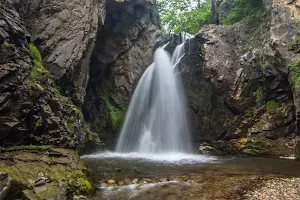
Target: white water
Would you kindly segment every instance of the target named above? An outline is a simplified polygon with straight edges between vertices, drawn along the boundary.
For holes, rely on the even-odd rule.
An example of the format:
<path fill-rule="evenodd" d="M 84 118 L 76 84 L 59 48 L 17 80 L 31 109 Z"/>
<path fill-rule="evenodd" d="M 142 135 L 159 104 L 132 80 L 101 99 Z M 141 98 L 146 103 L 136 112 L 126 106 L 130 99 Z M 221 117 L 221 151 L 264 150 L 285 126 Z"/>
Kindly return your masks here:
<path fill-rule="evenodd" d="M 212 156 L 198 155 L 195 154 L 177 153 L 155 154 L 151 153 L 142 153 L 134 152 L 128 153 L 108 152 L 109 151 L 98 154 L 93 154 L 89 155 L 81 156 L 81 158 L 105 159 L 109 158 L 113 158 L 131 160 L 141 160 L 160 163 L 173 164 L 184 164 L 203 163 L 213 162 L 217 161 L 217 158 Z"/>
<path fill-rule="evenodd" d="M 116 149 L 117 152 L 122 153 L 134 152 L 151 154 L 152 153 L 192 153 L 192 147 L 190 138 L 186 105 L 179 74 L 175 68 L 184 54 L 184 43 L 178 45 L 173 54 L 172 59 L 169 55 L 163 48 L 158 48 L 155 53 L 154 57 L 154 61 L 145 72 L 138 84 L 130 103 L 126 117 L 120 133 Z"/>
<path fill-rule="evenodd" d="M 122 193 L 122 194 L 126 196 L 126 199 L 131 199 L 135 198 L 139 199 L 139 196 L 144 193 L 148 191 L 150 189 L 156 187 L 160 187 L 164 185 L 173 184 L 177 184 L 181 186 L 188 186 L 192 184 L 190 183 L 185 182 L 183 183 L 175 181 L 167 181 L 165 182 L 154 183 L 140 184 L 134 184 L 122 186 L 102 187 L 101 188 L 102 192 L 103 190 L 102 197 L 104 199 L 118 199 L 119 196 L 118 195 Z M 193 183 L 193 185 L 197 184 L 198 183 Z"/>

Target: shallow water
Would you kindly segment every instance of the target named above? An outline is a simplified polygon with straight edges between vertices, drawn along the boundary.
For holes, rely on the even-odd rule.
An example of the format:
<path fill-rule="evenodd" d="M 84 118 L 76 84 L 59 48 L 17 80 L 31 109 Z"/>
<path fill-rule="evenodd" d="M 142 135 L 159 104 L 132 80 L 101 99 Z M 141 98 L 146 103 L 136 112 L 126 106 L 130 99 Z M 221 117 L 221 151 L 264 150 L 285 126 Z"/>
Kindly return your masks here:
<path fill-rule="evenodd" d="M 226 199 L 227 192 L 234 188 L 238 190 L 239 187 L 245 188 L 253 186 L 252 181 L 266 177 L 277 176 L 300 176 L 300 162 L 294 160 L 266 158 L 244 157 L 217 157 L 201 155 L 183 154 L 159 154 L 161 155 L 130 153 L 124 154 L 109 152 L 85 156 L 81 156 L 88 167 L 88 171 L 95 185 L 100 189 L 94 199 L 167 199 L 202 199 L 206 199 L 207 195 L 212 195 L 207 199 L 214 198 L 214 195 L 226 196 L 215 199 Z M 115 184 L 104 184 L 110 179 L 114 180 Z M 223 187 L 224 183 L 227 187 L 222 188 L 224 191 L 220 194 L 219 189 L 215 188 Z M 179 192 L 184 188 L 185 192 Z M 210 184 L 210 189 L 204 189 L 209 186 Z M 192 195 L 187 198 L 186 195 Z"/>

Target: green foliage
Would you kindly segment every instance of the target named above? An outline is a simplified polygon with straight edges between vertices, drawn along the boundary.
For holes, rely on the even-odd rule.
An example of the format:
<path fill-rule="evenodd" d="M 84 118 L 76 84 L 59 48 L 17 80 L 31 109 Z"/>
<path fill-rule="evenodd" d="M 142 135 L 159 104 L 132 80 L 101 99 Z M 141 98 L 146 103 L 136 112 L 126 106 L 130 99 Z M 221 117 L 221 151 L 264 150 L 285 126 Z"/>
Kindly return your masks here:
<path fill-rule="evenodd" d="M 43 123 L 43 121 L 42 117 L 39 117 L 37 121 L 34 123 L 34 127 L 38 128 L 36 127 L 42 127 Z"/>
<path fill-rule="evenodd" d="M 299 89 L 300 87 L 300 59 L 294 61 L 288 66 L 289 68 L 291 81 L 293 82 L 295 88 Z"/>
<path fill-rule="evenodd" d="M 256 109 L 257 108 L 253 107 L 248 109 L 245 111 L 244 117 L 247 118 L 251 118 L 254 114 Z"/>
<path fill-rule="evenodd" d="M 47 69 L 43 66 L 42 58 L 40 53 L 38 49 L 34 44 L 30 43 L 28 47 L 31 55 L 33 59 L 33 66 L 32 71 L 29 78 L 30 81 L 37 81 L 39 82 L 43 79 L 44 75 L 47 79 L 49 77 L 49 73 Z"/>
<path fill-rule="evenodd" d="M 267 61 L 259 63 L 259 65 L 262 70 L 263 71 L 264 71 L 269 67 L 272 65 L 272 64 Z"/>
<path fill-rule="evenodd" d="M 297 33 L 294 38 L 293 45 L 296 45 L 300 44 L 300 33 Z"/>
<path fill-rule="evenodd" d="M 260 13 L 261 10 L 264 10 L 264 5 L 262 0 L 234 0 L 233 3 L 233 7 L 229 15 L 225 18 L 224 23 L 226 25 L 231 25 L 242 20 L 247 17 L 252 18 L 256 18 L 258 17 L 257 13 Z"/>
<path fill-rule="evenodd" d="M 8 48 L 12 46 L 12 45 L 6 42 L 4 42 L 1 46 L 4 48 Z"/>
<path fill-rule="evenodd" d="M 157 0 L 157 5 L 159 10 L 163 31 L 167 33 L 172 33 L 186 32 L 191 34 L 195 34 L 199 31 L 202 25 L 209 24 L 213 21 L 212 20 L 211 0 L 207 0 L 201 3 L 200 4 L 200 0 L 172 0 L 168 1 L 162 0 Z"/>
<path fill-rule="evenodd" d="M 113 130 L 117 130 L 120 126 L 122 123 L 124 119 L 126 114 L 126 110 L 127 110 L 125 105 L 117 106 L 114 102 L 114 95 L 113 95 L 109 93 L 104 93 L 103 98 L 109 111 L 110 119 L 111 119 L 111 123 Z"/>
<path fill-rule="evenodd" d="M 264 98 L 262 87 L 261 87 L 259 88 L 258 88 L 254 94 L 254 95 L 256 98 L 256 104 L 257 106 L 261 106 L 263 104 Z"/>
<path fill-rule="evenodd" d="M 270 114 L 280 114 L 281 110 L 280 112 L 280 107 L 281 107 L 280 103 L 279 103 L 274 100 L 270 100 L 272 101 L 268 101 L 266 104 L 266 111 Z"/>

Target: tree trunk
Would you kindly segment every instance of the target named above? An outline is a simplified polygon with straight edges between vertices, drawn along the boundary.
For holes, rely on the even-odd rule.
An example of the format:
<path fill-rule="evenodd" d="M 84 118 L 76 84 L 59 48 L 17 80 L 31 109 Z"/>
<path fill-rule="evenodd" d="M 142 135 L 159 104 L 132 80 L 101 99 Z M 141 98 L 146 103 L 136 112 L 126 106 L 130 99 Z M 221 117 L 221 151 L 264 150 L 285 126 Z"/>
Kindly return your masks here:
<path fill-rule="evenodd" d="M 217 5 L 216 0 L 212 0 L 212 10 L 213 20 L 213 24 L 217 24 L 218 26 L 219 22 L 219 15 Z"/>

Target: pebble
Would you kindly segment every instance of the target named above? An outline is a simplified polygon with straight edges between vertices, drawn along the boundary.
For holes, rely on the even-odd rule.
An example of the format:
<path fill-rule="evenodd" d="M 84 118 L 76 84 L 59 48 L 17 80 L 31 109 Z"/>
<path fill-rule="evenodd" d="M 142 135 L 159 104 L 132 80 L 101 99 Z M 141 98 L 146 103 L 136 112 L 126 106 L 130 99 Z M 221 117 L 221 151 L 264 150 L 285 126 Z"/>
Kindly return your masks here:
<path fill-rule="evenodd" d="M 115 182 L 115 181 L 111 179 L 106 181 L 108 182 L 106 183 L 110 184 L 114 184 Z"/>
<path fill-rule="evenodd" d="M 248 200 L 299 200 L 300 198 L 300 178 L 275 178 L 277 179 L 268 180 L 262 187 L 250 192 L 247 192 L 249 193 L 244 196 Z"/>
<path fill-rule="evenodd" d="M 138 179 L 133 179 L 132 182 L 134 184 L 138 183 Z"/>

